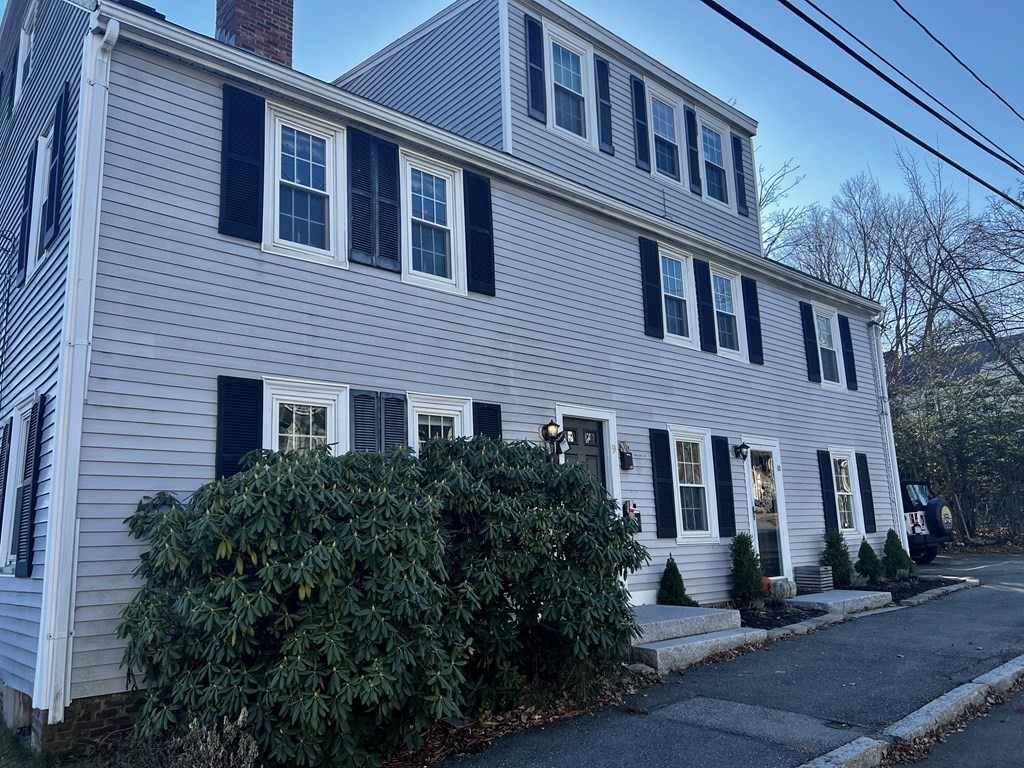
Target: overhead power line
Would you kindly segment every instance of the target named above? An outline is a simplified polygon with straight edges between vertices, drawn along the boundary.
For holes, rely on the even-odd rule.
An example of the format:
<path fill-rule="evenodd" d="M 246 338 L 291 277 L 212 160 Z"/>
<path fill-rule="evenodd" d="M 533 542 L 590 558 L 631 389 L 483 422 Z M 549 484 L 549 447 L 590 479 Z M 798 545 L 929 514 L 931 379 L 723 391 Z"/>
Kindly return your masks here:
<path fill-rule="evenodd" d="M 941 160 L 1022 211 L 1024 211 L 1024 205 L 1006 193 L 922 140 L 830 79 L 735 15 L 713 0 L 701 0 L 704 4 L 823 84 L 859 107 L 930 154 Z"/>
<path fill-rule="evenodd" d="M 1024 121 L 1024 117 L 1004 98 L 987 83 L 969 66 L 963 61 L 947 46 L 932 33 L 928 28 L 897 0 L 893 0 L 894 4 L 909 18 L 918 26 L 937 44 L 963 68 L 972 75 L 975 80 L 984 87 L 1009 109 L 1020 120 Z"/>
<path fill-rule="evenodd" d="M 885 73 L 812 18 L 795 6 L 788 0 L 777 1 L 865 67 L 948 127 L 994 158 L 1005 164 L 1018 174 L 1024 175 L 1024 167 L 1013 159 L 1009 159 L 979 141 Z"/>
<path fill-rule="evenodd" d="M 889 60 L 812 0 L 804 0 L 807 4 L 825 18 L 925 95 L 937 104 L 1000 152 L 1007 158 L 1022 166 L 1021 161 L 1016 158 L 994 140 L 975 126 L 971 122 L 945 103 L 926 88 Z"/>

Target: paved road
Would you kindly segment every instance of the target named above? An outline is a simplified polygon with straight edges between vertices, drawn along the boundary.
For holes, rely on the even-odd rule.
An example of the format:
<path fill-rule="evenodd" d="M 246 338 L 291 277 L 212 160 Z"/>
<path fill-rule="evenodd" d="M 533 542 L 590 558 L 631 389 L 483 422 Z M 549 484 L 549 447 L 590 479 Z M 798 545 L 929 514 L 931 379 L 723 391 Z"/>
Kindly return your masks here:
<path fill-rule="evenodd" d="M 792 768 L 861 736 L 876 736 L 881 729 L 956 687 L 1024 653 L 1024 556 L 941 557 L 924 572 L 977 576 L 986 586 L 961 592 L 918 607 L 863 617 L 815 634 L 783 641 L 730 661 L 668 676 L 663 684 L 635 697 L 628 703 L 648 714 L 630 714 L 618 707 L 587 717 L 556 723 L 499 741 L 485 754 L 446 762 L 447 768 L 523 768 L 545 766 L 596 768 L 641 765 L 645 768 L 735 768 Z"/>

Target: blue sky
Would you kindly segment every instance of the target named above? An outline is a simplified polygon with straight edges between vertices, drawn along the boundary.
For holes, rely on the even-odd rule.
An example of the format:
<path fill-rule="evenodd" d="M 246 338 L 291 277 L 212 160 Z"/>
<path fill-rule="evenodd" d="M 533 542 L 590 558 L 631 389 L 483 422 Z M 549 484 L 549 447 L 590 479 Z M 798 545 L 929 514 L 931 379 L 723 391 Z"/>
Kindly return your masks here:
<path fill-rule="evenodd" d="M 695 0 L 569 0 L 572 6 L 707 90 L 730 102 L 760 122 L 756 158 L 769 170 L 792 157 L 807 177 L 791 197 L 795 204 L 829 200 L 844 179 L 861 172 L 871 173 L 889 190 L 897 191 L 902 183 L 893 151 L 908 142 L 832 92 Z M 1024 124 L 973 80 L 887 0 L 815 0 L 823 8 L 1024 162 Z M 884 113 L 998 187 L 1016 187 L 1015 173 L 970 145 L 888 87 L 774 0 L 719 0 L 724 6 Z M 341 3 L 336 0 L 295 0 L 295 68 L 330 80 L 449 4 L 446 0 L 379 0 Z M 1019 40 L 1024 24 L 1024 3 L 1012 0 L 902 0 L 910 10 L 1024 115 L 1024 49 Z M 174 22 L 207 34 L 213 34 L 215 0 L 148 0 Z M 946 178 L 979 203 L 988 193 L 950 169 Z M 810 14 L 803 0 L 792 1 Z"/>

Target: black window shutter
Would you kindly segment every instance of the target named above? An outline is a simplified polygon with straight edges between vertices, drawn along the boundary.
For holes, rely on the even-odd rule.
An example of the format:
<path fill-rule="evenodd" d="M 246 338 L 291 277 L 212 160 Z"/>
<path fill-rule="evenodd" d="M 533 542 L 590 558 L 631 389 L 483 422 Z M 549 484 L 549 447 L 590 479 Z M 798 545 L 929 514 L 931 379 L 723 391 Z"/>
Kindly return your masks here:
<path fill-rule="evenodd" d="M 648 124 L 646 89 L 643 80 L 631 75 L 631 84 L 633 107 L 636 156 L 636 166 L 650 172 L 650 142 Z"/>
<path fill-rule="evenodd" d="M 640 236 L 639 243 L 643 297 L 645 335 L 657 338 L 664 338 L 664 324 L 659 250 L 657 242 Z"/>
<path fill-rule="evenodd" d="M 54 121 L 52 146 L 48 176 L 47 206 L 44 224 L 43 248 L 49 248 L 56 239 L 59 231 L 63 192 L 63 180 L 65 163 L 67 115 L 70 96 L 70 84 L 66 80 L 58 99 Z"/>
<path fill-rule="evenodd" d="M 528 101 L 528 110 L 529 116 L 542 122 L 546 122 L 546 93 L 545 68 L 545 57 L 542 26 L 540 21 L 525 14 L 525 24 L 527 59 Z"/>
<path fill-rule="evenodd" d="M 6 511 L 5 507 L 8 476 L 8 468 L 10 457 L 11 437 L 13 420 L 9 418 L 0 429 L 0 529 L 2 529 Z"/>
<path fill-rule="evenodd" d="M 356 129 L 350 127 L 347 131 L 350 216 L 350 258 L 353 262 L 372 266 L 374 262 L 375 229 L 374 222 L 373 199 L 374 177 L 373 138 Z"/>
<path fill-rule="evenodd" d="M 379 400 L 377 392 L 362 390 L 352 390 L 350 395 L 351 401 L 351 413 L 352 449 L 357 451 L 380 452 L 380 431 Z"/>
<path fill-rule="evenodd" d="M 715 312 L 712 293 L 710 266 L 708 262 L 700 259 L 693 259 L 693 267 L 695 282 L 701 349 L 706 352 L 717 353 L 717 330 Z"/>
<path fill-rule="evenodd" d="M 466 215 L 467 275 L 467 287 L 469 291 L 491 296 L 495 296 L 495 283 L 491 189 L 490 180 L 485 177 L 465 170 L 463 174 L 464 196 Z"/>
<path fill-rule="evenodd" d="M 231 476 L 244 470 L 241 461 L 246 454 L 262 448 L 263 434 L 264 389 L 262 380 L 223 376 L 218 376 L 218 400 L 215 475 L 218 479 Z"/>
<path fill-rule="evenodd" d="M 702 194 L 702 186 L 700 170 L 700 160 L 696 114 L 693 108 L 685 107 L 685 126 L 687 142 L 690 188 L 691 192 L 698 195 Z"/>
<path fill-rule="evenodd" d="M 855 455 L 864 524 L 866 533 L 876 533 L 876 521 L 867 455 L 863 453 L 856 453 Z"/>
<path fill-rule="evenodd" d="M 758 292 L 756 280 L 748 277 L 741 277 L 741 285 L 744 307 L 748 354 L 749 362 L 756 364 L 763 364 L 764 360 Z"/>
<path fill-rule="evenodd" d="M 723 436 L 712 436 L 712 456 L 714 469 L 719 533 L 719 537 L 732 537 L 736 535 L 736 518 L 731 459 L 731 451 L 728 438 Z"/>
<path fill-rule="evenodd" d="M 474 401 L 472 406 L 474 429 L 474 434 L 497 439 L 502 439 L 502 428 L 501 405 L 495 404 L 478 402 Z"/>
<path fill-rule="evenodd" d="M 858 386 L 855 359 L 849 317 L 839 314 L 838 321 L 846 380 L 846 385 L 849 390 L 857 390 Z"/>
<path fill-rule="evenodd" d="M 399 446 L 408 446 L 407 400 L 404 394 L 381 392 L 380 397 L 381 425 L 381 433 L 382 449 L 386 451 Z"/>
<path fill-rule="evenodd" d="M 255 242 L 262 242 L 265 127 L 265 100 L 261 97 L 226 84 L 223 87 L 223 117 L 221 151 L 221 179 L 219 233 Z"/>
<path fill-rule="evenodd" d="M 649 429 L 650 438 L 657 538 L 673 538 L 677 536 L 674 478 L 670 440 L 668 430 Z"/>
<path fill-rule="evenodd" d="M 401 272 L 400 216 L 400 183 L 399 150 L 398 145 L 375 138 L 377 182 L 376 189 L 377 230 L 378 243 L 375 267 L 395 272 Z"/>
<path fill-rule="evenodd" d="M 825 531 L 834 531 L 839 530 L 838 515 L 835 494 L 831 456 L 829 451 L 817 451 L 825 525 Z"/>
<path fill-rule="evenodd" d="M 749 216 L 746 193 L 746 183 L 743 158 L 743 150 L 744 142 L 741 137 L 732 134 L 731 137 L 733 156 L 738 213 L 743 216 Z"/>
<path fill-rule="evenodd" d="M 605 59 L 594 56 L 597 98 L 599 147 L 601 151 L 614 155 L 614 149 L 612 135 L 612 111 L 610 95 L 610 69 L 609 64 Z"/>
<path fill-rule="evenodd" d="M 28 261 L 29 245 L 31 237 L 32 215 L 36 162 L 37 158 L 36 146 L 34 144 L 29 153 L 26 163 L 22 204 L 20 216 L 20 228 L 18 245 L 17 268 L 14 282 L 18 285 L 24 282 Z"/>
<path fill-rule="evenodd" d="M 33 562 L 34 520 L 36 495 L 38 484 L 39 460 L 42 428 L 46 400 L 45 395 L 41 395 L 37 402 L 33 404 L 29 419 L 22 484 L 18 500 L 18 514 L 16 530 L 16 553 L 15 576 L 21 578 L 31 577 Z"/>
<path fill-rule="evenodd" d="M 816 329 L 813 308 L 809 303 L 800 302 L 800 307 L 808 380 L 812 382 L 821 383 L 821 368 L 816 337 Z"/>

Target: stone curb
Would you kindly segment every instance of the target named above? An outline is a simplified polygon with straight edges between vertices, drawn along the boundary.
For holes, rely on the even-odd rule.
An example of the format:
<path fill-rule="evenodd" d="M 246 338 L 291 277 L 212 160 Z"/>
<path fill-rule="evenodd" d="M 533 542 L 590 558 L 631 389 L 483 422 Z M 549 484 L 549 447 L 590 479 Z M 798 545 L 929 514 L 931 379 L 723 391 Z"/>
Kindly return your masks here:
<path fill-rule="evenodd" d="M 938 730 L 967 712 L 971 707 L 983 703 L 988 695 L 1007 691 L 1024 678 L 1024 656 L 1019 656 L 1006 663 L 945 694 L 886 728 L 880 734 L 887 742 L 863 736 L 803 765 L 798 768 L 877 768 L 881 763 L 890 743 L 918 738 Z"/>
<path fill-rule="evenodd" d="M 923 604 L 939 597 L 959 591 L 972 588 L 979 586 L 980 582 L 977 578 L 966 577 L 961 579 L 961 583 L 939 587 L 899 601 L 899 605 L 904 606 L 914 606 Z"/>

